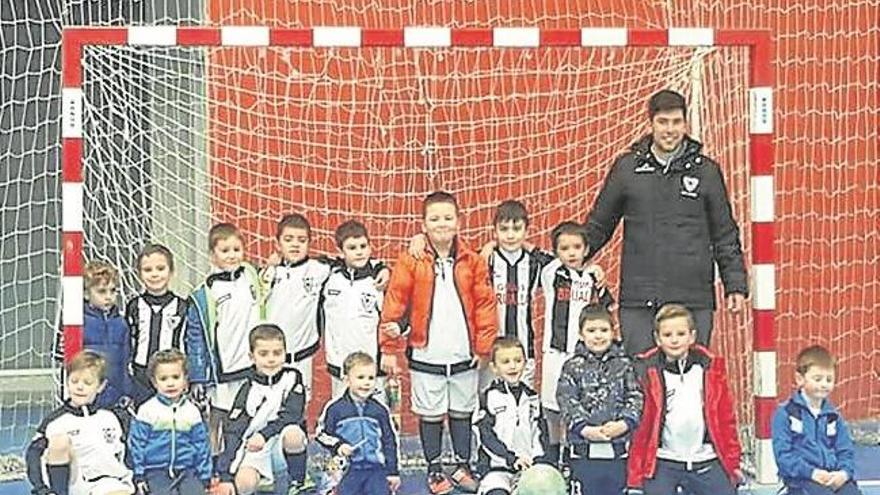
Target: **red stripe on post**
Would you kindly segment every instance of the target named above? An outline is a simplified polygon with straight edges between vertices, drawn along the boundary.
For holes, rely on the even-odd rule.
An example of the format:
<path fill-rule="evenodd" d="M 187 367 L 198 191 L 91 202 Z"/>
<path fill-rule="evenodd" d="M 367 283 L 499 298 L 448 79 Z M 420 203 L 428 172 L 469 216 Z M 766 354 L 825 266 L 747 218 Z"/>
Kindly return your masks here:
<path fill-rule="evenodd" d="M 280 29 L 274 28 L 270 30 L 270 46 L 312 46 L 313 42 L 312 29 Z"/>
<path fill-rule="evenodd" d="M 633 46 L 668 46 L 668 31 L 664 30 L 650 29 L 632 29 L 628 31 L 628 45 Z"/>
<path fill-rule="evenodd" d="M 774 146 L 772 134 L 751 134 L 749 137 L 750 143 L 749 147 L 751 166 L 751 176 L 764 175 L 773 175 Z"/>
<path fill-rule="evenodd" d="M 771 422 L 777 406 L 777 399 L 774 397 L 755 397 L 755 419 L 756 437 L 759 439 L 771 439 Z"/>
<path fill-rule="evenodd" d="M 775 74 L 773 64 L 773 43 L 770 31 L 761 31 L 757 33 L 755 43 L 751 46 L 750 53 L 750 63 L 751 67 L 750 80 L 750 86 L 754 87 L 761 86 L 773 86 L 775 79 Z"/>
<path fill-rule="evenodd" d="M 62 83 L 63 87 L 80 87 L 82 84 L 82 44 L 80 40 L 80 36 L 72 30 L 66 28 L 62 34 Z"/>
<path fill-rule="evenodd" d="M 82 164 L 82 138 L 64 138 L 62 144 L 62 182 L 83 182 Z"/>
<path fill-rule="evenodd" d="M 62 232 L 62 238 L 63 260 L 63 275 L 68 276 L 81 276 L 83 265 L 83 232 Z"/>
<path fill-rule="evenodd" d="M 752 222 L 752 258 L 753 264 L 771 264 L 775 262 L 774 241 L 774 222 Z"/>
<path fill-rule="evenodd" d="M 717 45 L 734 46 L 750 46 L 750 86 L 773 86 L 775 79 L 775 73 L 773 65 L 773 47 L 772 33 L 768 30 L 723 30 L 716 33 L 715 40 Z"/>
<path fill-rule="evenodd" d="M 83 346 L 82 327 L 78 325 L 65 325 L 63 328 L 63 356 L 65 364 L 69 363 L 76 354 L 81 351 Z M 82 304 L 79 301 L 73 302 L 65 301 L 65 304 L 74 304 L 72 303 Z"/>
<path fill-rule="evenodd" d="M 574 29 L 554 29 L 549 30 L 540 30 L 540 46 L 580 46 L 581 42 L 581 31 Z"/>
<path fill-rule="evenodd" d="M 364 29 L 362 32 L 362 46 L 404 46 L 404 32 L 400 29 L 389 29 L 385 30 L 379 29 Z"/>
<path fill-rule="evenodd" d="M 721 46 L 752 46 L 758 42 L 763 31 L 759 30 L 719 30 L 715 32 L 715 44 Z"/>
<path fill-rule="evenodd" d="M 177 41 L 179 46 L 219 46 L 221 43 L 221 30 L 218 28 L 192 27 L 179 27 L 177 30 Z"/>
<path fill-rule="evenodd" d="M 775 310 L 752 310 L 753 322 L 753 351 L 772 352 L 776 350 L 775 327 Z"/>
<path fill-rule="evenodd" d="M 453 29 L 451 32 L 451 46 L 493 46 L 493 31 L 490 29 Z"/>
<path fill-rule="evenodd" d="M 124 27 L 76 27 L 74 28 L 65 28 L 63 36 L 65 40 L 70 39 L 82 45 L 123 45 L 127 43 L 128 39 L 128 28 Z"/>

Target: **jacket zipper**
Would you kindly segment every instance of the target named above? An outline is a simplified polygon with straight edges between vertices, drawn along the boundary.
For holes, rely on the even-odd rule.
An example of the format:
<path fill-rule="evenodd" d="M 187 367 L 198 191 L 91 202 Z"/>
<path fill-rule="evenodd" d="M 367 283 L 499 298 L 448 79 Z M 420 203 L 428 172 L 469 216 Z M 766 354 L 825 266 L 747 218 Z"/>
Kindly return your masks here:
<path fill-rule="evenodd" d="M 471 331 L 464 304 L 460 294 L 458 285 L 455 276 L 455 270 L 458 259 L 454 257 L 452 263 L 451 274 L 457 297 L 462 309 L 465 322 L 466 331 L 468 336 L 469 350 L 472 360 L 473 356 L 473 349 L 470 341 Z M 431 269 L 432 278 L 431 281 L 431 299 L 429 305 L 425 331 L 426 348 L 429 341 L 429 330 L 431 321 L 433 317 L 433 295 L 436 288 L 436 279 L 437 275 L 434 271 L 433 263 L 437 263 L 440 258 L 438 253 L 434 259 Z M 441 274 L 445 277 L 445 269 L 441 263 Z"/>
<path fill-rule="evenodd" d="M 169 475 L 173 481 L 174 477 L 174 469 L 176 454 L 176 435 L 177 431 L 176 426 L 176 418 L 177 410 L 178 406 L 176 404 L 172 406 L 172 418 L 171 441 L 171 456 L 169 466 Z"/>
<path fill-rule="evenodd" d="M 818 414 L 815 418 L 814 436 L 816 443 L 819 448 L 819 452 L 824 466 L 829 464 L 826 460 L 826 445 L 821 441 L 819 432 L 820 430 L 820 422 L 823 415 L 820 404 L 820 410 Z M 810 412 L 808 407 L 808 414 L 812 416 L 812 412 Z M 827 419 L 825 429 L 827 435 Z"/>

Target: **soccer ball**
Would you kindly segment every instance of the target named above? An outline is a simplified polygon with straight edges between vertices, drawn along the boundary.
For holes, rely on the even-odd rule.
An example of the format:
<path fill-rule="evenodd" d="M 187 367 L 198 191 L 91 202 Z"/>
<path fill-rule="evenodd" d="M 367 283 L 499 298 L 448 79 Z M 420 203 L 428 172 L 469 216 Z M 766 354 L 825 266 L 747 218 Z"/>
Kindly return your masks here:
<path fill-rule="evenodd" d="M 536 464 L 522 473 L 517 484 L 516 495 L 565 495 L 568 491 L 566 482 L 560 472 L 551 466 L 544 464 Z"/>

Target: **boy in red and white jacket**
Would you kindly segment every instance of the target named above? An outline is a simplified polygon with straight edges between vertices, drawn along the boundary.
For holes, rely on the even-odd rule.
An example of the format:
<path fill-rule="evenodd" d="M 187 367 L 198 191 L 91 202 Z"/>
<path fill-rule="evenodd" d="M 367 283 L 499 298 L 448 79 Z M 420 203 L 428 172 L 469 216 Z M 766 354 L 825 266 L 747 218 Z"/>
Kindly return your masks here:
<path fill-rule="evenodd" d="M 668 495 L 676 492 L 678 486 L 687 487 L 692 495 L 733 495 L 742 476 L 740 468 L 741 447 L 739 442 L 733 402 L 727 382 L 724 360 L 703 347 L 695 344 L 696 334 L 693 316 L 683 305 L 669 304 L 661 308 L 655 316 L 654 335 L 657 346 L 638 356 L 645 399 L 642 419 L 632 438 L 628 466 L 628 485 L 630 489 L 642 489 L 644 494 Z"/>

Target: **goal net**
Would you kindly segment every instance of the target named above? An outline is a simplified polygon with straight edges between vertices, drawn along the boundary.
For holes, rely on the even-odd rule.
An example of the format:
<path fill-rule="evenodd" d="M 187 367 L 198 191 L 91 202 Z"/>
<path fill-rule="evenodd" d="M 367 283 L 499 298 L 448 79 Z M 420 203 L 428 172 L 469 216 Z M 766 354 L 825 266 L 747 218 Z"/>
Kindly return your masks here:
<path fill-rule="evenodd" d="M 175 254 L 175 289 L 184 295 L 209 272 L 205 234 L 212 223 L 228 220 L 244 231 L 246 255 L 260 264 L 272 252 L 275 224 L 284 213 L 303 212 L 313 224 L 313 254 L 336 254 L 331 232 L 347 218 L 366 223 L 376 256 L 392 262 L 409 237 L 420 231 L 420 202 L 427 193 L 441 188 L 457 194 L 464 216 L 462 237 L 475 247 L 489 240 L 495 205 L 508 198 L 523 200 L 531 214 L 530 242 L 549 248 L 549 232 L 560 220 L 583 220 L 614 158 L 647 131 L 646 100 L 657 89 L 674 88 L 689 96 L 694 133 L 722 165 L 745 247 L 749 247 L 748 60 L 746 48 L 545 48 L 506 50 L 491 48 L 276 48 L 272 47 L 144 48 L 129 47 L 88 47 L 83 57 L 85 212 L 85 259 L 110 261 L 124 272 L 123 299 L 139 290 L 133 263 L 145 241 L 166 243 Z M 746 319 L 718 319 L 713 346 L 728 358 L 742 426 L 752 425 L 750 322 Z M 617 286 L 619 235 L 599 258 L 612 286 Z M 308 409 L 313 420 L 330 393 L 326 374 L 317 372 L 315 397 Z M 413 419 L 407 416 L 404 428 L 413 432 Z"/>

